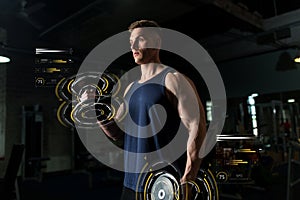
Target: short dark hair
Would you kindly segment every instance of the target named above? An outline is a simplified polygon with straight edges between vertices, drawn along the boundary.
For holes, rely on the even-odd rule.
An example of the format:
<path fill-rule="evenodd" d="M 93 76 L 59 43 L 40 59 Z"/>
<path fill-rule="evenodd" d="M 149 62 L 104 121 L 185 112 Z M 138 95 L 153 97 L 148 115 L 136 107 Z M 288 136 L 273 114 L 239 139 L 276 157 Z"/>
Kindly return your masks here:
<path fill-rule="evenodd" d="M 137 21 L 136 21 L 132 23 L 131 24 L 128 28 L 129 31 L 131 32 L 133 29 L 143 27 L 160 27 L 157 22 L 156 22 L 152 20 L 139 20 Z"/>

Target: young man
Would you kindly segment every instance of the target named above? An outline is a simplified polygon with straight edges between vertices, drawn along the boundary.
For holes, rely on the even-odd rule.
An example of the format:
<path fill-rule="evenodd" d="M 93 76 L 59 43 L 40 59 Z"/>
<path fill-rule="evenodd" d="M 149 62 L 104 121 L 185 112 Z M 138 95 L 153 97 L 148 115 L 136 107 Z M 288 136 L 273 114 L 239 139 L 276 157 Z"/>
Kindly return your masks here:
<path fill-rule="evenodd" d="M 124 98 L 127 105 L 126 109 L 124 104 L 121 105 L 115 117 L 112 122 L 105 125 L 100 125 L 106 135 L 116 140 L 121 137 L 124 137 L 124 152 L 143 153 L 158 151 L 170 142 L 177 132 L 180 122 L 185 126 L 188 137 L 187 141 L 181 141 L 187 144 L 186 154 L 173 163 L 180 168 L 181 176 L 180 182 L 183 185 L 190 181 L 195 180 L 201 164 L 201 158 L 198 156 L 202 142 L 206 133 L 206 123 L 204 111 L 200 99 L 194 86 L 187 77 L 171 68 L 166 66 L 161 63 L 159 53 L 161 45 L 161 37 L 159 27 L 156 22 L 148 20 L 141 20 L 133 23 L 129 26 L 130 36 L 130 46 L 134 60 L 140 67 L 141 75 L 139 79 L 128 85 L 125 91 Z M 141 168 L 143 164 L 142 160 L 147 158 L 134 157 L 134 159 L 125 153 L 125 172 L 123 193 L 121 199 L 124 200 L 142 199 L 144 186 L 139 173 L 132 173 L 135 168 Z M 155 126 L 162 121 L 160 112 L 152 107 L 157 104 L 161 105 L 165 110 L 167 117 L 162 127 L 157 129 Z M 127 116 L 122 121 L 124 125 L 124 132 L 120 130 L 117 124 L 124 112 L 128 112 Z M 145 137 L 143 131 L 145 126 L 151 126 L 147 131 L 147 135 L 152 137 Z M 137 126 L 132 126 L 128 118 L 130 118 Z M 168 158 L 160 158 L 158 153 L 158 159 L 168 160 Z"/>

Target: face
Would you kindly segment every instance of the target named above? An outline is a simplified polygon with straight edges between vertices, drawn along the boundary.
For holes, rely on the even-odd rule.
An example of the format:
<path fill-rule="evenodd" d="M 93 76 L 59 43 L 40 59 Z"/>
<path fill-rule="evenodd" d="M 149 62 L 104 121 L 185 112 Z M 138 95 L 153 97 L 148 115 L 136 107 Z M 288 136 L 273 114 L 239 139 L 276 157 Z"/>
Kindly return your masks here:
<path fill-rule="evenodd" d="M 133 55 L 134 61 L 138 64 L 145 64 L 153 62 L 156 62 L 158 59 L 158 49 L 150 48 L 146 48 L 149 47 L 159 47 L 159 40 L 158 36 L 153 33 L 150 32 L 145 29 L 141 28 L 136 28 L 131 32 L 130 39 L 130 45 Z"/>

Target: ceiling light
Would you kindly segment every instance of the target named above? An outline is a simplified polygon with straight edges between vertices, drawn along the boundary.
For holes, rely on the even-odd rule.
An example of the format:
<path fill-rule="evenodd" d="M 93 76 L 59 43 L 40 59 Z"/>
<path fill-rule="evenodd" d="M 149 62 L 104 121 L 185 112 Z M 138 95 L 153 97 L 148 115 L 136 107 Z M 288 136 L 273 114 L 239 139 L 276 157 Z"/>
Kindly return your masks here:
<path fill-rule="evenodd" d="M 258 93 L 254 93 L 251 95 L 253 98 L 258 96 Z"/>
<path fill-rule="evenodd" d="M 298 56 L 294 58 L 294 62 L 299 63 L 300 63 L 300 56 Z"/>
<path fill-rule="evenodd" d="M 296 48 L 295 55 L 294 60 L 293 58 L 294 63 L 300 63 L 300 52 L 299 48 L 300 47 Z"/>
<path fill-rule="evenodd" d="M 9 58 L 5 56 L 0 56 L 0 63 L 6 63 L 10 62 L 10 58 Z"/>
<path fill-rule="evenodd" d="M 295 101 L 295 99 L 288 99 L 288 101 L 286 102 L 290 103 L 294 103 Z"/>

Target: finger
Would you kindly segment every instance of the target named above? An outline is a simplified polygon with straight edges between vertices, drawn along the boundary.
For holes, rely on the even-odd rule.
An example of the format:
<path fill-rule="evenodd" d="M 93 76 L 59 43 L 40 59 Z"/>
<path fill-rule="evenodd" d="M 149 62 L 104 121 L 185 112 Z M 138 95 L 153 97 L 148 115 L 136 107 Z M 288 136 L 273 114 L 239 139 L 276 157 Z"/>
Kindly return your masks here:
<path fill-rule="evenodd" d="M 84 101 L 88 99 L 88 95 L 87 91 L 84 91 L 80 97 L 80 101 Z"/>

